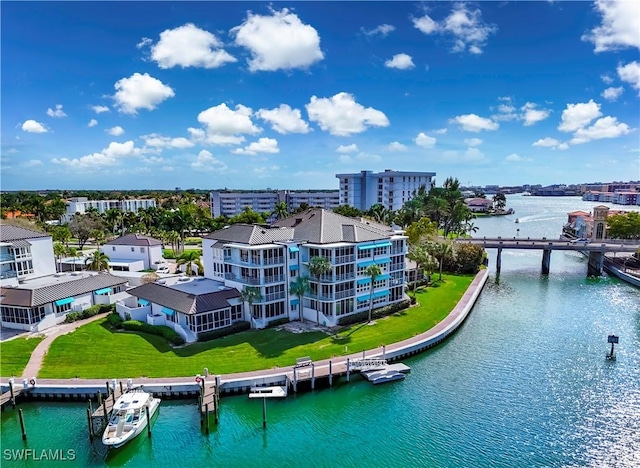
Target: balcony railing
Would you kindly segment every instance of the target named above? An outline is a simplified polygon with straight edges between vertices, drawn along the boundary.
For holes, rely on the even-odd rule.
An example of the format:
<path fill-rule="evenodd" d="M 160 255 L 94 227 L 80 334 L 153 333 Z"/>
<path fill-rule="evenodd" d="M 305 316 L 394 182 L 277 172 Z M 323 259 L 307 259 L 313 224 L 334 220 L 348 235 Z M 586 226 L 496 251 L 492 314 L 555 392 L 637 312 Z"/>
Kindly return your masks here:
<path fill-rule="evenodd" d="M 251 277 L 244 277 L 236 275 L 232 273 L 225 273 L 224 277 L 228 280 L 250 285 L 260 285 L 261 283 L 260 279 L 259 278 Z"/>
<path fill-rule="evenodd" d="M 277 292 L 279 293 L 274 293 L 266 294 L 260 301 L 256 301 L 256 303 L 262 303 L 274 301 L 283 299 L 287 296 L 285 292 Z"/>
<path fill-rule="evenodd" d="M 405 254 L 406 252 L 406 250 L 404 249 L 394 249 L 392 248 L 390 252 L 391 255 L 396 255 Z"/>
<path fill-rule="evenodd" d="M 263 265 L 276 265 L 283 264 L 285 260 L 284 261 L 284 257 L 277 257 L 275 258 L 268 258 L 263 260 Z"/>
<path fill-rule="evenodd" d="M 235 264 L 239 265 L 257 267 L 261 266 L 260 263 L 249 260 L 243 260 L 229 256 L 224 256 L 223 259 L 225 263 Z"/>
<path fill-rule="evenodd" d="M 12 270 L 8 270 L 10 271 L 5 271 L 0 273 L 0 279 L 4 279 L 13 278 L 17 277 L 17 272 Z"/>
<path fill-rule="evenodd" d="M 15 258 L 13 254 L 0 254 L 0 262 L 13 261 L 14 261 Z"/>
<path fill-rule="evenodd" d="M 286 281 L 285 280 L 285 276 L 283 275 L 273 275 L 269 276 L 265 276 L 264 281 L 265 284 L 267 284 Z"/>
<path fill-rule="evenodd" d="M 345 291 L 339 291 L 335 293 L 335 299 L 342 299 L 347 297 L 351 297 L 355 295 L 355 290 L 347 290 Z"/>
<path fill-rule="evenodd" d="M 338 282 L 354 279 L 355 277 L 355 273 L 353 272 L 349 273 L 339 275 L 335 275 L 335 281 Z"/>
<path fill-rule="evenodd" d="M 391 264 L 389 267 L 389 271 L 397 271 L 402 270 L 405 268 L 404 264 Z"/>
<path fill-rule="evenodd" d="M 334 263 L 336 265 L 355 262 L 354 261 L 355 259 L 355 255 L 351 254 L 352 255 L 348 255 L 336 256 Z"/>

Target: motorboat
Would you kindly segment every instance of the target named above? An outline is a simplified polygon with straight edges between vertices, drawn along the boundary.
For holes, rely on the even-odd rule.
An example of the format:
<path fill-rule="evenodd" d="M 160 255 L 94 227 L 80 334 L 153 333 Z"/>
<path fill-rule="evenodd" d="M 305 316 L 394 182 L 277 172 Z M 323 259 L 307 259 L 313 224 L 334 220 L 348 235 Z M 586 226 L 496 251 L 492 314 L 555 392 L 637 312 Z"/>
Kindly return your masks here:
<path fill-rule="evenodd" d="M 145 391 L 141 387 L 137 387 L 127 391 L 117 399 L 113 408 L 109 422 L 102 436 L 102 441 L 105 446 L 113 448 L 117 448 L 121 447 L 144 431 L 151 419 L 158 409 L 161 400 L 158 398 L 154 398 L 152 394 Z M 148 419 L 147 416 L 147 407 L 148 409 Z"/>
<path fill-rule="evenodd" d="M 383 370 L 375 371 L 367 374 L 366 376 L 369 381 L 375 385 L 389 382 L 398 380 L 402 380 L 406 377 L 404 373 L 391 369 L 385 369 Z"/>

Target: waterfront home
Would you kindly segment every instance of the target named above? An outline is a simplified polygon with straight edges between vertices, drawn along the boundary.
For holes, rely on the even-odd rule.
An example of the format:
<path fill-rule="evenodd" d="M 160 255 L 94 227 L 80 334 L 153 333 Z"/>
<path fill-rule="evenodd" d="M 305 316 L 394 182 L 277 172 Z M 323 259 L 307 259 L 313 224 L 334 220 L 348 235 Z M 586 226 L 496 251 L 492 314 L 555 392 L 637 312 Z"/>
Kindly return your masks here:
<path fill-rule="evenodd" d="M 311 209 L 279 221 L 270 226 L 236 224 L 203 237 L 203 257 L 206 277 L 223 283 L 240 291 L 247 287 L 255 287 L 260 291 L 259 298 L 252 303 L 248 315 L 253 328 L 264 328 L 272 321 L 282 319 L 297 320 L 301 317 L 328 326 L 336 325 L 340 317 L 368 310 L 372 300 L 374 309 L 404 300 L 406 237 L 403 231 L 342 216 L 323 209 Z M 310 291 L 302 296 L 302 300 L 289 292 L 290 285 L 299 276 L 309 277 Z M 329 271 L 319 276 L 314 276 L 309 269 L 313 257 L 323 257 L 329 261 Z M 371 286 L 371 279 L 366 274 L 366 267 L 377 264 L 382 272 Z"/>
<path fill-rule="evenodd" d="M 493 202 L 491 199 L 476 197 L 472 198 L 468 198 L 464 199 L 465 205 L 469 208 L 471 212 L 476 213 L 487 213 L 493 206 Z"/>
<path fill-rule="evenodd" d="M 18 286 L 20 281 L 53 275 L 56 271 L 56 266 L 52 238 L 47 234 L 5 223 L 0 223 L 0 286 Z"/>
<path fill-rule="evenodd" d="M 2 327 L 25 330 L 33 332 L 40 331 L 65 321 L 66 315 L 71 312 L 79 312 L 91 306 L 98 304 L 111 304 L 120 299 L 127 285 L 126 280 L 106 273 L 88 272 L 59 273 L 49 276 L 23 280 L 16 286 L 0 287 L 0 304 Z"/>
<path fill-rule="evenodd" d="M 119 237 L 106 243 L 100 247 L 100 251 L 109 257 L 109 269 L 115 271 L 131 271 L 135 272 L 155 268 L 159 265 L 164 262 L 162 244 L 161 240 L 139 234 L 131 234 Z"/>
<path fill-rule="evenodd" d="M 247 320 L 238 289 L 224 286 L 224 283 L 201 277 L 174 276 L 138 286 L 127 291 L 127 297 L 116 303 L 116 312 L 124 319 L 133 319 L 153 325 L 165 325 L 171 327 L 188 342 L 194 342 L 203 333 L 226 327 L 238 321 Z"/>

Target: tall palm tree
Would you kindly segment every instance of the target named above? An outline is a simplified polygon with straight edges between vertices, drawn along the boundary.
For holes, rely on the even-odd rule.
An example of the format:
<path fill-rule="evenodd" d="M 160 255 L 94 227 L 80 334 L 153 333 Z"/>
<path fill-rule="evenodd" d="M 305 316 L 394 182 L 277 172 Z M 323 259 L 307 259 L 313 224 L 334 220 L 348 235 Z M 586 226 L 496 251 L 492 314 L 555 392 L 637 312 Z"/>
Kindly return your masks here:
<path fill-rule="evenodd" d="M 365 270 L 365 274 L 370 277 L 371 282 L 370 289 L 369 311 L 368 318 L 368 322 L 371 322 L 372 315 L 373 301 L 374 283 L 377 277 L 381 275 L 382 273 L 380 266 L 376 264 L 368 266 Z"/>
<path fill-rule="evenodd" d="M 275 206 L 274 210 L 272 214 L 275 215 L 277 219 L 281 219 L 287 217 L 289 214 L 289 210 L 287 205 L 286 202 L 280 202 L 275 205 Z"/>
<path fill-rule="evenodd" d="M 431 256 L 423 245 L 420 245 L 410 249 L 406 257 L 416 263 L 416 269 L 414 277 L 413 288 L 413 293 L 415 298 L 415 294 L 418 278 L 418 272 L 420 271 L 428 264 L 433 260 Z"/>
<path fill-rule="evenodd" d="M 318 298 L 316 302 L 317 323 L 319 326 L 319 315 L 320 303 L 319 298 L 321 290 L 320 277 L 332 271 L 332 265 L 329 260 L 325 257 L 315 256 L 310 259 L 308 267 L 309 271 L 314 278 L 317 282 L 317 294 Z"/>
<path fill-rule="evenodd" d="M 428 245 L 429 252 L 437 258 L 439 262 L 439 281 L 442 281 L 443 261 L 447 254 L 450 253 L 452 248 L 451 243 L 446 240 L 442 242 L 433 242 Z"/>
<path fill-rule="evenodd" d="M 294 282 L 292 282 L 290 286 L 289 293 L 298 297 L 299 301 L 299 320 L 302 321 L 303 313 L 303 298 L 305 294 L 311 292 L 311 288 L 308 276 L 297 276 Z"/>
<path fill-rule="evenodd" d="M 204 268 L 200 256 L 200 250 L 187 250 L 182 253 L 177 259 L 176 266 L 185 265 L 187 277 L 193 275 L 193 267 L 196 266 L 198 275 L 204 275 Z"/>
<path fill-rule="evenodd" d="M 242 301 L 249 304 L 249 315 L 252 316 L 253 312 L 253 303 L 257 302 L 262 300 L 262 295 L 259 287 L 245 286 L 241 292 L 241 297 Z"/>
<path fill-rule="evenodd" d="M 115 237 L 117 229 L 121 224 L 123 217 L 123 213 L 120 209 L 114 208 L 106 210 L 104 214 L 105 220 L 108 225 L 112 226 L 112 232 Z"/>
<path fill-rule="evenodd" d="M 97 271 L 108 271 L 109 267 L 109 262 L 110 258 L 102 252 L 96 250 L 91 257 L 89 257 L 85 260 L 85 264 L 88 270 Z"/>
<path fill-rule="evenodd" d="M 61 257 L 66 253 L 66 249 L 63 244 L 59 242 L 55 242 L 53 245 L 53 251 L 56 258 L 58 262 L 58 271 L 62 270 L 61 269 Z"/>

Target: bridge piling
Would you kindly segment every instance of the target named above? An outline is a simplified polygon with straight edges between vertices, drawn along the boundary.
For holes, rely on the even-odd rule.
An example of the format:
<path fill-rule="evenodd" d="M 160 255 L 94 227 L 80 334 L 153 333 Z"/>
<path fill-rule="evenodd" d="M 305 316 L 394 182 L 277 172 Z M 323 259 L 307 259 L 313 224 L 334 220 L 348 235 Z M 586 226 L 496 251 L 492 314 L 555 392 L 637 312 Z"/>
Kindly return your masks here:
<path fill-rule="evenodd" d="M 496 265 L 496 273 L 500 273 L 501 267 L 501 262 L 502 248 L 498 248 L 497 250 Z"/>
<path fill-rule="evenodd" d="M 548 275 L 550 270 L 551 249 L 544 249 L 543 251 L 542 264 L 542 274 L 544 275 Z"/>

